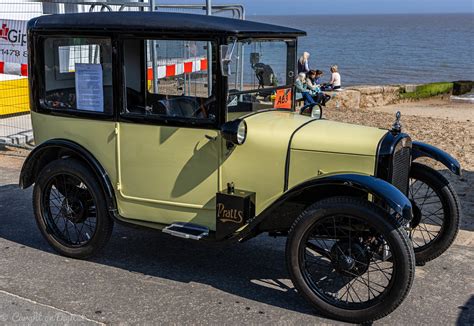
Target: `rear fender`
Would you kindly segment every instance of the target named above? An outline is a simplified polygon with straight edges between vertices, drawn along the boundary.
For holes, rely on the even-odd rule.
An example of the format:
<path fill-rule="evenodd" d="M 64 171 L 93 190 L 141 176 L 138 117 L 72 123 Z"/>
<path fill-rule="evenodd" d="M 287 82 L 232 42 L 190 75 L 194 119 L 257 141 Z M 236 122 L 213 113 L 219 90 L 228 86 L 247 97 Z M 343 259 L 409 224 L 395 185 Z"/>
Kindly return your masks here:
<path fill-rule="evenodd" d="M 461 175 L 461 168 L 460 163 L 449 154 L 434 146 L 421 142 L 413 141 L 412 146 L 412 159 L 413 161 L 421 157 L 428 157 L 433 159 L 441 163 L 447 167 L 451 172 L 459 176 Z"/>
<path fill-rule="evenodd" d="M 74 142 L 63 139 L 53 139 L 45 142 L 33 149 L 24 162 L 20 175 L 19 184 L 20 188 L 25 189 L 32 185 L 36 180 L 38 174 L 45 165 L 54 160 L 72 156 L 87 164 L 95 174 L 105 194 L 109 210 L 114 212 L 116 209 L 115 194 L 109 177 L 106 171 L 94 156 L 82 146 Z"/>

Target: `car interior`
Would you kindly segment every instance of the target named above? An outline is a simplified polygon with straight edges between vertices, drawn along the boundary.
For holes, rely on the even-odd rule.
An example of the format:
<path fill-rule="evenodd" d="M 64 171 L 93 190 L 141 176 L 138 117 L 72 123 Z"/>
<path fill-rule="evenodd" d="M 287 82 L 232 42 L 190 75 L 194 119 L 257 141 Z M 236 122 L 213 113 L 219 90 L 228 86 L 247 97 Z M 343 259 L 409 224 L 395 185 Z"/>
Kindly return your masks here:
<path fill-rule="evenodd" d="M 143 40 L 130 39 L 124 41 L 124 61 L 125 79 L 127 102 L 125 110 L 125 114 L 132 114 L 171 118 L 209 119 L 211 120 L 215 119 L 215 96 L 211 95 L 209 98 L 187 95 L 184 94 L 181 78 L 181 76 L 176 76 L 164 78 L 158 80 L 158 93 L 153 93 L 152 88 L 151 81 L 146 80 L 145 67 L 143 49 Z"/>

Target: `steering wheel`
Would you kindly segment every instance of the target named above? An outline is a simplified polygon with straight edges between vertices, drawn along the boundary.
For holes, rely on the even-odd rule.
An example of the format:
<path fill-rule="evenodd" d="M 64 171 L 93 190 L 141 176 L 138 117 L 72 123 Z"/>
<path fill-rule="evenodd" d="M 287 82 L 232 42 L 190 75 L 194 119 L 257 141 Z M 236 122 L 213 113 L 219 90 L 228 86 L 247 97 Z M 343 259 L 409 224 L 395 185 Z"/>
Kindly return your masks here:
<path fill-rule="evenodd" d="M 199 113 L 202 113 L 205 118 L 209 117 L 208 116 L 207 108 L 209 104 L 210 104 L 215 101 L 216 98 L 213 94 L 212 96 L 204 100 L 200 106 L 195 110 L 193 111 L 192 116 L 197 118 Z"/>
<path fill-rule="evenodd" d="M 193 111 L 192 116 L 194 118 L 198 118 L 199 113 L 201 113 L 202 112 L 205 117 L 206 115 L 205 108 L 203 106 L 199 106 L 196 110 Z"/>

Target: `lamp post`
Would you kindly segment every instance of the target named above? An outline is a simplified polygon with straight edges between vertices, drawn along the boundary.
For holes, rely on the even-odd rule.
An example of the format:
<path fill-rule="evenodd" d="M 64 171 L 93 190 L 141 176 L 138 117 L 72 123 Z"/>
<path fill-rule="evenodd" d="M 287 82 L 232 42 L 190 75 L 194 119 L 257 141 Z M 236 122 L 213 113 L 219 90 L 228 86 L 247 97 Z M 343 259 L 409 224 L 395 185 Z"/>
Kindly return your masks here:
<path fill-rule="evenodd" d="M 149 47 L 152 65 L 153 78 L 152 83 L 153 81 L 152 87 L 154 94 L 158 93 L 158 69 L 157 65 L 156 46 L 156 42 L 152 40 L 147 42 Z M 150 0 L 150 11 L 153 11 L 152 12 L 156 10 L 156 1 L 154 0 Z"/>
<path fill-rule="evenodd" d="M 212 43 L 208 42 L 207 46 L 207 50 L 208 70 L 208 96 L 210 97 L 212 94 L 212 83 L 213 79 L 212 74 Z M 206 15 L 211 17 L 212 13 L 212 0 L 206 0 Z"/>

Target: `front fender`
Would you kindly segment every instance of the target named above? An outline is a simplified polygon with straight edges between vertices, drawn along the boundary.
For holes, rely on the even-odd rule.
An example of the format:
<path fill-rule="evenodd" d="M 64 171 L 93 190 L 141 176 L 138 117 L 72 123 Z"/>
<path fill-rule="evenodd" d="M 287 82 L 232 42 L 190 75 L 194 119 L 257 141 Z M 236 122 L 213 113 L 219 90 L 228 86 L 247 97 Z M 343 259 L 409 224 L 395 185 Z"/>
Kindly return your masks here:
<path fill-rule="evenodd" d="M 436 147 L 422 142 L 413 141 L 412 146 L 412 160 L 422 157 L 428 157 L 440 162 L 448 168 L 452 172 L 457 175 L 461 176 L 461 168 L 460 164 L 457 160 L 447 153 Z"/>
<path fill-rule="evenodd" d="M 397 188 L 391 184 L 381 179 L 369 175 L 353 174 L 336 174 L 334 175 L 312 179 L 302 183 L 287 191 L 282 197 L 291 195 L 307 188 L 320 187 L 335 185 L 350 187 L 373 195 L 383 200 L 384 202 L 404 219 L 408 221 L 412 220 L 412 206 L 410 200 Z"/>
<path fill-rule="evenodd" d="M 353 192 L 370 194 L 381 200 L 390 208 L 400 215 L 402 220 L 407 223 L 413 218 L 411 201 L 397 188 L 391 184 L 381 179 L 369 175 L 353 174 L 346 174 L 337 174 L 329 175 L 308 180 L 288 190 L 279 198 L 251 221 L 247 227 L 241 238 L 245 240 L 251 236 L 257 228 L 258 225 L 267 219 L 271 219 L 279 208 L 285 203 L 296 199 L 306 191 L 314 193 L 322 194 L 311 199 L 315 202 L 327 197 L 328 190 L 336 188 L 339 189 L 339 196 Z"/>

